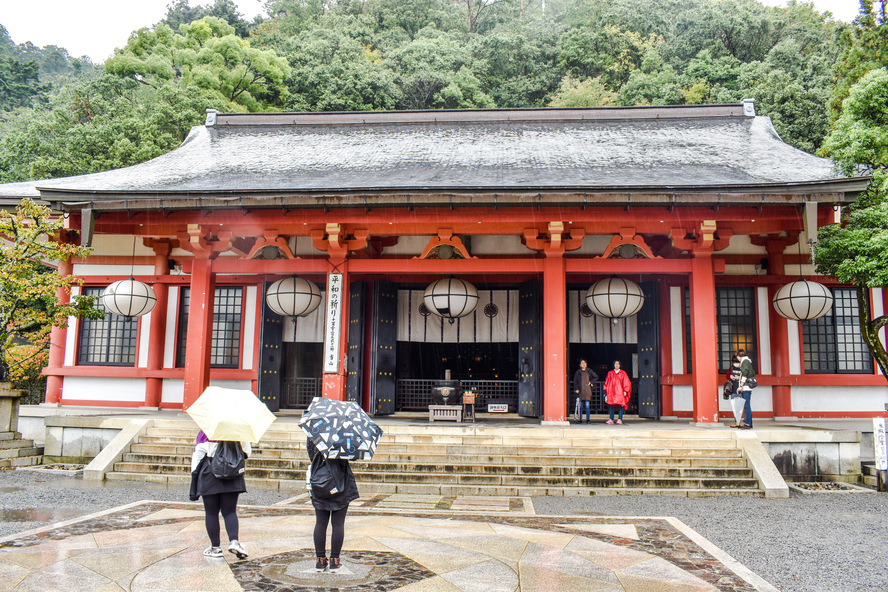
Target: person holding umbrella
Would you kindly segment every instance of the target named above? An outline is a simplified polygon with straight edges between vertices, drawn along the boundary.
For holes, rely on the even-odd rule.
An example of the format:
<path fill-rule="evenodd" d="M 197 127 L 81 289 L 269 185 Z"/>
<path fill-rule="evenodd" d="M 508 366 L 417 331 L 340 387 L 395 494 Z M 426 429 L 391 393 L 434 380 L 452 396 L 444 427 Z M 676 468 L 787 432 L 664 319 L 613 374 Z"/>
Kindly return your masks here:
<path fill-rule="evenodd" d="M 344 485 L 340 493 L 327 497 L 322 497 L 316 494 L 309 485 L 309 489 L 312 504 L 315 509 L 316 521 L 313 533 L 313 538 L 317 560 L 316 565 L 316 572 L 328 571 L 334 573 L 341 569 L 340 553 L 344 540 L 344 524 L 350 502 L 359 498 L 356 481 L 348 460 L 342 459 L 326 459 L 325 461 L 331 469 L 339 474 Z M 307 450 L 310 461 L 314 463 L 315 459 L 320 453 L 310 438 L 307 438 Z M 332 524 L 329 564 L 326 555 L 326 541 L 328 524 Z"/>
<path fill-rule="evenodd" d="M 316 516 L 313 538 L 317 560 L 315 569 L 319 572 L 328 571 L 334 573 L 341 569 L 340 553 L 344 538 L 344 523 L 350 502 L 360 497 L 349 460 L 371 460 L 383 432 L 356 403 L 316 397 L 305 411 L 298 424 L 307 435 L 307 451 L 311 464 L 305 477 Z M 329 563 L 326 554 L 326 537 L 329 523 L 332 527 Z M 322 473 L 329 478 L 327 487 L 321 487 L 319 478 Z M 330 487 L 331 481 L 336 486 Z"/>
<path fill-rule="evenodd" d="M 248 553 L 239 541 L 239 522 L 237 514 L 238 496 L 246 491 L 244 474 L 225 480 L 215 477 L 211 468 L 211 460 L 219 451 L 220 446 L 218 441 L 210 441 L 202 429 L 198 434 L 191 462 L 192 480 L 189 498 L 193 502 L 202 497 L 205 511 L 205 525 L 211 544 L 204 552 L 205 557 L 222 558 L 220 526 L 219 516 L 221 512 L 230 543 L 228 550 L 240 559 L 248 558 Z M 249 442 L 242 442 L 241 447 L 246 458 L 253 452 Z"/>
<path fill-rule="evenodd" d="M 193 501 L 203 497 L 206 530 L 212 544 L 203 552 L 206 557 L 222 558 L 219 517 L 221 513 L 230 542 L 228 550 L 240 559 L 248 558 L 248 553 L 239 541 L 239 523 L 237 515 L 237 503 L 239 495 L 246 492 L 244 462 L 252 452 L 251 442 L 257 442 L 276 419 L 273 413 L 249 390 L 229 389 L 211 386 L 186 410 L 201 430 L 198 434 L 191 462 L 192 478 L 189 498 Z M 235 461 L 225 466 L 219 467 L 225 459 Z"/>

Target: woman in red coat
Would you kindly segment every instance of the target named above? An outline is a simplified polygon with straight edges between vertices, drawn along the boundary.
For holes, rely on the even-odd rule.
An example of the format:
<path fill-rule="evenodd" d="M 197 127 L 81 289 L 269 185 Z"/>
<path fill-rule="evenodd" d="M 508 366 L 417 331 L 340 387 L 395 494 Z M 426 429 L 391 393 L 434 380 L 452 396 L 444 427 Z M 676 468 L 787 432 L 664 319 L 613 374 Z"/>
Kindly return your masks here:
<path fill-rule="evenodd" d="M 627 408 L 631 392 L 631 383 L 630 379 L 625 371 L 621 370 L 621 366 L 619 361 L 615 361 L 613 370 L 608 373 L 604 386 L 606 394 L 606 401 L 610 407 L 608 424 L 614 424 L 615 410 L 619 413 L 616 423 L 622 424 L 623 411 Z"/>

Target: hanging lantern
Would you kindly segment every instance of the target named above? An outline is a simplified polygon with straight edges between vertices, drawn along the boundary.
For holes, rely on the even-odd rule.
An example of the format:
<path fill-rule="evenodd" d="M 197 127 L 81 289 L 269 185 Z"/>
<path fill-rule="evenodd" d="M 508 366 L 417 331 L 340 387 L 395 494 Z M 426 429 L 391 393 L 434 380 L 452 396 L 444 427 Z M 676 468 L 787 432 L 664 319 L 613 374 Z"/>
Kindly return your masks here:
<path fill-rule="evenodd" d="M 109 312 L 116 315 L 127 317 L 135 317 L 142 316 L 151 312 L 156 304 L 157 298 L 153 288 L 146 284 L 131 277 L 126 280 L 121 280 L 113 283 L 104 289 L 101 298 L 104 308 Z"/>
<path fill-rule="evenodd" d="M 816 282 L 810 282 L 804 279 L 799 280 L 782 286 L 773 297 L 772 303 L 777 313 L 786 318 L 799 321 L 812 320 L 825 315 L 830 309 L 833 303 L 833 297 L 831 291 L 825 286 Z"/>
<path fill-rule="evenodd" d="M 269 308 L 278 315 L 295 317 L 308 315 L 318 307 L 321 301 L 321 294 L 317 285 L 312 282 L 295 276 L 276 281 L 270 285 L 266 294 L 266 302 Z"/>
<path fill-rule="evenodd" d="M 634 315 L 642 308 L 645 299 L 641 289 L 635 282 L 616 277 L 601 280 L 593 284 L 586 293 L 585 302 L 589 309 L 598 316 L 612 318 L 622 318 Z"/>
<path fill-rule="evenodd" d="M 452 323 L 457 318 L 465 316 L 473 312 L 479 300 L 476 288 L 470 283 L 461 279 L 452 277 L 435 281 L 427 287 L 424 293 L 423 300 L 426 307 L 431 313 L 447 319 Z"/>

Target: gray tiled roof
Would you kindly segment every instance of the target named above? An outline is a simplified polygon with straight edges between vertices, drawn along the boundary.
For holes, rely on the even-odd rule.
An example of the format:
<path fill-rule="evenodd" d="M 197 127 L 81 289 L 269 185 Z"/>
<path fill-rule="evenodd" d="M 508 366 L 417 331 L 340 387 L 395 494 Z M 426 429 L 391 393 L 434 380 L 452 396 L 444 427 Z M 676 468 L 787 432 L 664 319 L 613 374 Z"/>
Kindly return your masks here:
<path fill-rule="evenodd" d="M 345 192 L 358 193 L 427 192 L 625 191 L 718 190 L 747 190 L 776 185 L 814 184 L 837 179 L 832 163 L 791 147 L 780 139 L 767 117 L 744 116 L 741 105 L 671 108 L 377 113 L 363 114 L 210 114 L 208 125 L 196 127 L 178 149 L 142 164 L 102 173 L 35 182 L 47 199 L 73 202 L 78 197 L 94 202 L 111 199 L 200 194 L 208 199 L 233 194 L 294 195 Z"/>

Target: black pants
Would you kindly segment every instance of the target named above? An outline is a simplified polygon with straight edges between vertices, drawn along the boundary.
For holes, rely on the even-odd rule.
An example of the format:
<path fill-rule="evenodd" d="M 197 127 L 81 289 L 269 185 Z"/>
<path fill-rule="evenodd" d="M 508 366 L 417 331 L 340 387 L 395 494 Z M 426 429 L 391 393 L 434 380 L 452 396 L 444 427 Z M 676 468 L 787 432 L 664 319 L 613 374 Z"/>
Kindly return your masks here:
<path fill-rule="evenodd" d="M 315 509 L 316 521 L 314 532 L 314 541 L 317 557 L 325 557 L 325 547 L 327 528 L 328 522 L 332 524 L 331 543 L 331 547 L 330 558 L 339 558 L 344 538 L 344 524 L 348 508 L 347 506 L 344 508 L 333 512 L 325 510 Z"/>
<path fill-rule="evenodd" d="M 221 511 L 229 541 L 237 540 L 239 535 L 239 524 L 236 511 L 239 493 L 221 493 L 217 494 L 204 495 L 203 500 L 205 511 L 205 525 L 212 547 L 220 547 L 220 530 L 219 515 Z"/>

